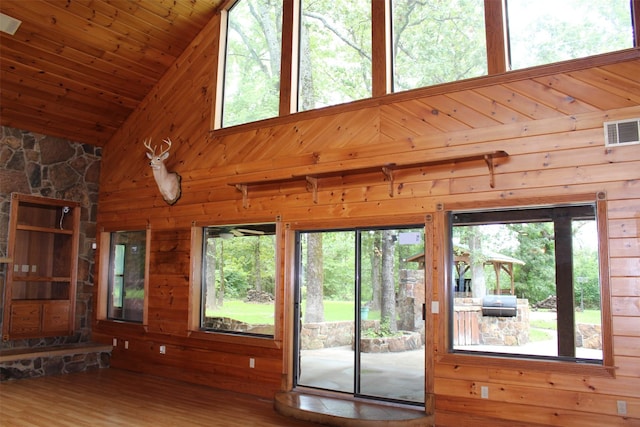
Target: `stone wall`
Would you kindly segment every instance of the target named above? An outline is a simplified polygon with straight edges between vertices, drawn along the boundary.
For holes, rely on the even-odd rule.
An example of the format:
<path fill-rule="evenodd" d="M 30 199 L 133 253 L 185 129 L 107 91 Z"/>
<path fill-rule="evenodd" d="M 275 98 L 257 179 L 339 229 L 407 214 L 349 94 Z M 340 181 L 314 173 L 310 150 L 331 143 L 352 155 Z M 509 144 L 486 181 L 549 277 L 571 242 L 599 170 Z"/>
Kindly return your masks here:
<path fill-rule="evenodd" d="M 94 250 L 92 246 L 96 236 L 96 220 L 102 148 L 7 127 L 0 127 L 0 257 L 6 257 L 11 196 L 13 192 L 80 202 L 82 210 L 80 229 L 80 239 L 76 304 L 76 333 L 70 337 L 58 337 L 2 342 L 0 348 L 36 347 L 88 341 L 91 333 L 91 306 L 94 266 Z M 4 298 L 4 265 L 2 265 L 2 275 L 0 279 L 0 298 Z M 0 307 L 0 326 L 1 326 L 4 301 Z"/>
<path fill-rule="evenodd" d="M 460 325 L 454 336 L 454 345 L 496 345 L 519 346 L 529 342 L 530 309 L 527 299 L 517 299 L 517 315 L 513 317 L 482 316 L 482 298 L 454 298 L 454 322 Z M 472 321 L 457 321 L 463 314 Z M 471 339 L 464 339 L 464 337 L 471 337 Z"/>

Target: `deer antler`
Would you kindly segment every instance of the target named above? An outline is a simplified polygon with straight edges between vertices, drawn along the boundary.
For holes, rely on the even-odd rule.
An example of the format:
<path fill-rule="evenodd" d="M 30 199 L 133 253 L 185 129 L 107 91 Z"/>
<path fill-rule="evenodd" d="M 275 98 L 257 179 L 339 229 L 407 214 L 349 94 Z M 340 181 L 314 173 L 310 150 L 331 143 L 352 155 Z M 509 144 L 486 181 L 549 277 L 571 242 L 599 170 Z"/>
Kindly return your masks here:
<path fill-rule="evenodd" d="M 170 138 L 168 138 L 162 141 L 167 144 L 167 149 L 162 151 L 158 156 L 162 156 L 165 153 L 169 151 L 172 145 L 172 140 L 171 142 Z"/>
<path fill-rule="evenodd" d="M 147 140 L 146 138 L 143 143 L 144 143 L 144 145 L 151 153 L 151 154 L 155 156 L 156 146 L 155 146 L 152 148 L 150 144 L 151 140 L 152 139 Z"/>

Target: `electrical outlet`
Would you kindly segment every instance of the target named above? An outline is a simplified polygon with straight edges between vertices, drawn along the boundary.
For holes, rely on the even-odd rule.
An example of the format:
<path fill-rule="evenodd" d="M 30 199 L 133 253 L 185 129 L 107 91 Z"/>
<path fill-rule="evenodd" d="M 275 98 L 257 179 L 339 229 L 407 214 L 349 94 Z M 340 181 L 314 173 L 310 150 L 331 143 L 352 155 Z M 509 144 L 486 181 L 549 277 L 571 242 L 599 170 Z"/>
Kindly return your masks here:
<path fill-rule="evenodd" d="M 490 398 L 489 397 L 489 391 L 488 386 L 481 386 L 481 398 L 486 399 Z"/>
<path fill-rule="evenodd" d="M 164 345 L 160 345 L 159 350 L 160 354 L 166 354 L 166 346 Z"/>
<path fill-rule="evenodd" d="M 117 337 L 116 339 L 114 336 L 113 341 L 112 343 L 113 347 L 117 347 L 118 342 Z"/>
<path fill-rule="evenodd" d="M 249 361 L 249 367 L 251 368 L 255 368 L 255 360 L 254 358 L 250 358 Z"/>
<path fill-rule="evenodd" d="M 31 265 L 31 271 L 32 273 L 36 273 L 37 269 L 37 266 L 35 265 Z"/>
<path fill-rule="evenodd" d="M 129 345 L 128 340 L 125 340 L 124 343 L 124 348 L 127 349 L 129 348 Z"/>
<path fill-rule="evenodd" d="M 617 403 L 617 411 L 618 415 L 626 415 L 627 413 L 627 402 L 623 400 L 618 400 Z"/>

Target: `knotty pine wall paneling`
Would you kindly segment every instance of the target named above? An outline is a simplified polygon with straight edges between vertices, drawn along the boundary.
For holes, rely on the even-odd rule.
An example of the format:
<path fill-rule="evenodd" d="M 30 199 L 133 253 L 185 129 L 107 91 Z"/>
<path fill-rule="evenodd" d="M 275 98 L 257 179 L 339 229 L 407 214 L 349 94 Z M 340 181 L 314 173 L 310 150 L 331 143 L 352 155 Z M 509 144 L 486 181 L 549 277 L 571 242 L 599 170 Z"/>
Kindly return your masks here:
<path fill-rule="evenodd" d="M 190 241 L 191 224 L 220 224 L 281 219 L 286 224 L 392 223 L 397 216 L 434 217 L 432 232 L 434 259 L 442 258 L 446 245 L 433 241 L 444 235 L 437 212 L 440 206 L 451 208 L 469 203 L 486 208 L 516 204 L 541 204 L 552 198 L 569 200 L 577 195 L 607 193 L 614 375 L 593 375 L 590 371 L 545 369 L 531 361 L 532 369 L 477 363 L 446 363 L 444 339 L 446 313 L 432 314 L 432 348 L 426 348 L 435 396 L 436 420 L 439 426 L 482 425 L 623 426 L 640 425 L 640 309 L 640 225 L 640 148 L 636 146 L 604 148 L 602 122 L 640 117 L 640 52 L 636 50 L 381 97 L 211 132 L 211 110 L 215 100 L 219 19 L 214 18 L 104 148 L 98 220 L 100 230 L 111 231 L 128 224 L 148 224 L 151 231 L 151 253 L 148 324 L 137 328 L 102 320 L 94 322 L 94 339 L 110 343 L 113 337 L 130 340 L 128 350 L 119 344 L 114 350 L 111 365 L 267 397 L 291 383 L 291 318 L 292 251 L 281 248 L 276 335 L 273 340 L 205 334 L 189 330 L 191 264 Z M 493 189 L 485 162 L 452 163 L 401 170 L 394 175 L 393 198 L 383 173 L 349 174 L 319 179 L 316 203 L 304 180 L 249 186 L 246 208 L 241 193 L 229 183 L 257 180 L 274 180 L 307 173 L 377 166 L 390 162 L 402 163 L 498 150 L 508 151 L 509 158 L 496 160 Z M 154 144 L 169 136 L 174 143 L 166 167 L 182 175 L 182 198 L 173 206 L 166 205 L 157 191 L 141 142 L 151 136 Z M 445 283 L 435 264 L 432 299 L 442 301 Z M 616 413 L 616 400 L 627 401 L 627 416 Z M 480 399 L 480 385 L 490 386 L 490 399 Z M 256 360 L 256 369 L 247 369 L 250 356 Z M 166 345 L 166 354 L 159 354 L 159 345 Z"/>

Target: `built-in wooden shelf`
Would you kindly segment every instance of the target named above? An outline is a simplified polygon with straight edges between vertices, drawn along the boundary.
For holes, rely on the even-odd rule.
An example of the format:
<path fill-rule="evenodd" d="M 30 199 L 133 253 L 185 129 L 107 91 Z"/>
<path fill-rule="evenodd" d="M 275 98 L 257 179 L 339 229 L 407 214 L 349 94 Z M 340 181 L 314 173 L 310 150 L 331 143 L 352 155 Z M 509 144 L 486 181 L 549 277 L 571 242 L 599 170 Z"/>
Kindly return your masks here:
<path fill-rule="evenodd" d="M 370 173 L 381 171 L 389 183 L 389 196 L 394 197 L 394 172 L 398 170 L 429 167 L 453 163 L 463 163 L 479 161 L 484 161 L 488 168 L 491 189 L 495 187 L 495 179 L 494 175 L 495 159 L 508 157 L 508 152 L 500 150 L 490 152 L 474 153 L 469 155 L 445 157 L 400 164 L 394 163 L 386 163 L 378 165 L 350 168 L 324 170 L 319 166 L 312 168 L 304 173 L 294 173 L 289 176 L 272 178 L 267 176 L 256 179 L 255 178 L 231 182 L 228 184 L 237 188 L 243 195 L 243 205 L 246 209 L 248 205 L 248 190 L 250 186 L 267 185 L 275 185 L 304 180 L 306 181 L 308 189 L 313 192 L 313 201 L 317 204 L 318 184 L 318 179 L 350 175 Z"/>
<path fill-rule="evenodd" d="M 50 227 L 35 226 L 18 224 L 16 227 L 16 230 L 34 231 L 39 232 L 58 234 L 64 234 L 73 235 L 74 230 L 68 229 L 62 229 Z"/>
<path fill-rule="evenodd" d="M 52 337 L 72 335 L 74 331 L 75 307 L 81 209 L 80 202 L 48 198 L 27 194 L 12 193 L 7 257 L 9 261 L 3 269 L 5 278 L 2 335 L 3 341 L 19 339 Z"/>

